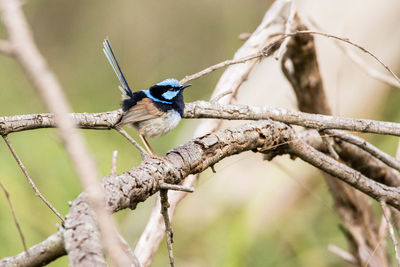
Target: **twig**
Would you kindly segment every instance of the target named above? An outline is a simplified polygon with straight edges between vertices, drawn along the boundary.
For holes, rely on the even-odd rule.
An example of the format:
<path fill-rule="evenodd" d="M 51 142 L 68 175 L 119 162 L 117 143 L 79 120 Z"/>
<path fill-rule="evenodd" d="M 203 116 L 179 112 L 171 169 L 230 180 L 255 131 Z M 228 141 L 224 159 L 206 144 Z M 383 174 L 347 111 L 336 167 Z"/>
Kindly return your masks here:
<path fill-rule="evenodd" d="M 337 40 L 335 43 L 342 51 L 344 53 L 348 56 L 350 60 L 354 62 L 357 66 L 367 74 L 373 78 L 394 87 L 400 88 L 400 84 L 396 78 L 391 75 L 388 75 L 377 70 L 373 68 L 364 60 L 354 52 L 351 50 L 346 46 L 341 43 L 341 40 Z M 315 21 L 310 18 L 307 18 L 310 24 L 319 31 L 322 32 L 324 31 Z"/>
<path fill-rule="evenodd" d="M 140 151 L 142 159 L 145 159 L 149 157 L 150 156 L 147 151 L 140 146 L 123 128 L 117 126 L 117 127 L 113 128 L 117 131 L 122 135 L 130 142 Z"/>
<path fill-rule="evenodd" d="M 159 184 L 161 189 L 169 190 L 180 191 L 191 193 L 195 192 L 193 187 L 189 187 L 181 185 L 177 185 L 164 183 L 161 183 Z"/>
<path fill-rule="evenodd" d="M 180 81 L 181 84 L 184 84 L 188 82 L 199 78 L 214 71 L 224 67 L 236 64 L 244 63 L 250 60 L 258 58 L 265 55 L 265 52 L 262 50 L 253 54 L 238 59 L 234 59 L 226 60 L 222 62 L 216 64 L 196 73 L 195 74 L 186 76 L 182 79 Z"/>
<path fill-rule="evenodd" d="M 331 244 L 328 245 L 328 250 L 332 253 L 338 256 L 347 262 L 354 264 L 358 263 L 357 262 L 357 259 L 350 253 L 341 248 Z"/>
<path fill-rule="evenodd" d="M 1 40 L 0 41 L 0 53 L 2 53 L 8 55 L 12 55 L 13 53 L 13 47 L 9 41 Z"/>
<path fill-rule="evenodd" d="M 8 192 L 1 182 L 0 181 L 0 186 L 2 189 L 8 202 L 8 204 L 12 214 L 14 222 L 16 226 L 24 248 L 25 252 L 27 252 L 27 247 L 26 245 L 24 236 L 21 228 L 15 213 L 10 197 Z"/>
<path fill-rule="evenodd" d="M 282 38 L 286 38 L 292 36 L 302 34 L 309 34 L 318 35 L 326 37 L 331 38 L 345 42 L 357 48 L 371 56 L 385 68 L 395 79 L 399 85 L 400 87 L 400 79 L 391 69 L 391 68 L 384 63 L 374 54 L 367 49 L 351 41 L 347 38 L 340 37 L 333 35 L 321 32 L 315 31 L 297 31 L 297 32 L 286 34 L 283 35 Z"/>
<path fill-rule="evenodd" d="M 385 200 L 381 199 L 383 200 L 380 200 L 380 204 L 387 224 L 389 228 L 389 233 L 391 237 L 394 247 L 397 263 L 398 266 L 400 266 L 400 257 L 398 249 L 398 244 L 397 240 L 395 236 L 393 227 L 390 221 L 390 211 L 387 206 Z"/>
<path fill-rule="evenodd" d="M 35 195 L 39 197 L 50 209 L 56 215 L 60 218 L 63 223 L 64 223 L 64 218 L 51 204 L 40 192 L 28 173 L 22 162 L 7 137 L 8 136 L 3 136 L 3 138 L 14 158 L 18 164 L 28 181 L 35 193 Z"/>
<path fill-rule="evenodd" d="M 386 164 L 391 167 L 399 171 L 400 171 L 400 162 L 388 154 L 380 150 L 376 147 L 359 137 L 337 130 L 326 130 L 325 132 L 334 137 L 355 145 L 366 151 Z"/>
<path fill-rule="evenodd" d="M 294 19 L 294 18 L 296 14 L 295 4 L 294 4 L 293 0 L 288 1 L 290 4 L 290 8 L 289 15 L 286 22 L 285 27 L 285 34 L 289 34 L 291 32 Z M 290 39 L 291 38 L 286 38 L 282 43 L 279 48 L 275 53 L 274 59 L 277 60 L 282 56 L 282 54 L 286 47 Z"/>
<path fill-rule="evenodd" d="M 116 174 L 116 170 L 118 151 L 116 150 L 114 150 L 112 156 L 112 164 L 110 174 L 110 176 L 115 176 Z"/>
<path fill-rule="evenodd" d="M 210 103 L 215 104 L 217 104 L 218 101 L 225 96 L 233 93 L 233 90 L 227 90 L 229 91 L 225 91 L 215 96 L 210 99 Z"/>
<path fill-rule="evenodd" d="M 173 230 L 172 230 L 170 221 L 168 213 L 169 204 L 168 199 L 168 190 L 164 189 L 160 189 L 161 209 L 161 213 L 164 219 L 166 235 L 166 239 L 169 256 L 170 262 L 170 266 L 173 267 L 175 266 L 174 261 L 173 250 L 172 243 L 174 242 L 173 237 Z"/>

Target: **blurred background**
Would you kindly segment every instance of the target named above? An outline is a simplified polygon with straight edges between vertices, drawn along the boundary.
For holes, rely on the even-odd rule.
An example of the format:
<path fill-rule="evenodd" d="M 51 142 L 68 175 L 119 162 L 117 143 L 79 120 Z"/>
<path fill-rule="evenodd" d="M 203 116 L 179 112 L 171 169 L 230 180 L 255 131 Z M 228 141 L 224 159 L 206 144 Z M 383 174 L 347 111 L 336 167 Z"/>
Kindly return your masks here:
<path fill-rule="evenodd" d="M 130 86 L 139 90 L 169 77 L 180 78 L 232 57 L 234 53 L 243 43 L 237 36 L 244 32 L 251 32 L 257 27 L 272 1 L 250 0 L 192 1 L 174 0 L 157 1 L 101 0 L 76 1 L 48 0 L 26 1 L 24 9 L 39 48 L 58 77 L 75 112 L 102 112 L 119 108 L 120 98 L 117 79 L 102 52 L 102 42 L 105 37 L 110 39 Z M 292 161 L 285 157 L 269 162 L 262 162 L 262 156 L 249 152 L 226 159 L 215 166 L 217 174 L 207 170 L 202 175 L 195 193 L 186 198 L 178 208 L 172 225 L 175 233 L 174 252 L 178 266 L 343 266 L 344 262 L 327 250 L 328 245 L 333 244 L 346 249 L 346 241 L 339 229 L 340 220 L 332 207 L 332 201 L 320 173 L 299 160 Z M 366 0 L 344 1 L 304 1 L 296 2 L 301 15 L 318 23 L 321 28 L 329 33 L 347 37 L 371 50 L 388 65 L 398 70 L 400 63 L 400 29 L 398 22 L 400 11 L 400 2 L 395 0 L 379 1 Z M 372 79 L 351 62 L 331 40 L 317 38 L 320 65 L 330 103 L 336 115 L 400 121 L 400 91 Z M 54 129 L 43 129 L 12 134 L 9 138 L 36 184 L 49 201 L 64 215 L 68 212 L 67 202 L 73 199 L 82 191 L 77 176 Z M 58 219 L 35 195 L 4 143 L 0 142 L 0 180 L 8 190 L 29 247 L 57 231 Z M 258 65 L 240 90 L 236 103 L 266 105 L 296 109 L 296 99 L 280 70 L 280 63 L 267 58 Z M 47 112 L 15 59 L 0 55 L 0 116 Z M 110 173 L 112 150 L 118 150 L 118 174 L 140 164 L 140 156 L 136 149 L 116 132 L 82 130 L 103 177 Z M 125 210 L 116 214 L 121 233 L 133 248 L 146 223 L 154 201 L 150 199 L 133 211 Z M 4 195 L 0 193 L 0 258 L 17 254 L 23 250 L 20 240 Z M 183 120 L 176 130 L 161 138 L 149 140 L 159 156 L 190 139 L 199 120 Z M 192 82 L 193 86 L 185 92 L 185 102 L 208 99 L 223 69 Z M 362 135 L 393 156 L 397 146 L 397 137 Z M 152 266 L 166 266 L 168 262 L 166 246 L 162 243 Z M 50 266 L 67 266 L 67 257 L 54 261 Z M 383 71 L 375 61 L 356 51 L 375 68 Z M 7 39 L 4 28 L 0 24 L 0 39 Z M 225 127 L 242 122 L 224 123 Z M 138 138 L 134 130 L 129 130 L 133 137 Z"/>

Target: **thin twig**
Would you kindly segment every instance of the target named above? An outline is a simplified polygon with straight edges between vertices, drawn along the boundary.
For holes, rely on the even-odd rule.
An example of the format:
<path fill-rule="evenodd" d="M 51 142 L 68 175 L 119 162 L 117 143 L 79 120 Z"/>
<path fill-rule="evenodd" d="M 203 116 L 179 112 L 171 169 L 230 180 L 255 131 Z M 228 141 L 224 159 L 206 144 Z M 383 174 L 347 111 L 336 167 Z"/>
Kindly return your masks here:
<path fill-rule="evenodd" d="M 391 75 L 386 74 L 379 71 L 374 68 L 373 68 L 364 60 L 361 57 L 351 50 L 346 46 L 342 44 L 341 40 L 337 40 L 335 43 L 342 51 L 344 53 L 348 56 L 350 60 L 354 62 L 363 71 L 374 79 L 395 87 L 400 88 L 400 83 Z M 319 31 L 321 32 L 325 31 L 321 28 L 321 26 L 317 24 L 314 20 L 309 17 L 307 19 L 309 23 L 310 24 Z"/>
<path fill-rule="evenodd" d="M 169 190 L 180 191 L 191 193 L 195 192 L 193 187 L 189 187 L 181 185 L 177 185 L 164 183 L 160 183 L 159 185 L 161 189 Z"/>
<path fill-rule="evenodd" d="M 225 96 L 226 96 L 233 93 L 233 90 L 230 90 L 223 92 L 215 96 L 210 99 L 210 103 L 215 104 L 217 104 L 218 101 Z"/>
<path fill-rule="evenodd" d="M 290 5 L 290 12 L 287 20 L 285 26 L 285 34 L 289 34 L 291 32 L 294 19 L 296 12 L 295 5 L 293 0 L 291 0 L 289 1 Z M 282 43 L 279 48 L 275 53 L 274 59 L 277 60 L 278 60 L 281 58 L 282 54 L 286 47 L 290 39 L 291 38 L 286 38 Z"/>
<path fill-rule="evenodd" d="M 166 239 L 169 256 L 170 262 L 170 266 L 173 267 L 175 266 L 174 262 L 173 249 L 172 245 L 173 241 L 173 230 L 172 230 L 170 221 L 168 213 L 169 204 L 168 199 L 168 190 L 164 189 L 160 189 L 161 209 L 161 213 L 164 219 L 166 235 Z"/>
<path fill-rule="evenodd" d="M 389 228 L 389 233 L 391 237 L 394 247 L 397 263 L 398 266 L 400 266 L 400 257 L 398 249 L 398 243 L 394 233 L 394 229 L 390 221 L 390 211 L 387 206 L 385 200 L 380 200 L 380 204 L 387 224 Z"/>
<path fill-rule="evenodd" d="M 8 202 L 13 218 L 14 222 L 16 226 L 20 237 L 23 245 L 24 251 L 27 252 L 27 247 L 26 245 L 24 236 L 21 228 L 15 213 L 10 197 L 9 193 L 0 181 L 0 186 L 2 189 Z"/>
<path fill-rule="evenodd" d="M 216 64 L 196 73 L 192 75 L 185 76 L 184 78 L 180 80 L 180 83 L 183 84 L 188 82 L 199 78 L 214 71 L 227 66 L 237 64 L 244 63 L 250 60 L 261 57 L 266 55 L 264 51 L 262 50 L 253 54 L 238 59 L 234 59 L 226 60 L 222 62 Z"/>
<path fill-rule="evenodd" d="M 394 77 L 400 86 L 400 79 L 391 69 L 391 68 L 384 63 L 374 54 L 367 49 L 362 46 L 355 43 L 351 41 L 347 38 L 345 38 L 333 35 L 326 33 L 315 31 L 297 31 L 297 32 L 286 34 L 283 35 L 282 38 L 286 38 L 292 36 L 302 34 L 309 34 L 318 35 L 326 37 L 331 38 L 345 42 L 357 48 L 371 56 L 378 62 Z"/>
<path fill-rule="evenodd" d="M 122 135 L 130 142 L 140 151 L 142 159 L 145 159 L 149 157 L 150 156 L 148 152 L 139 145 L 123 128 L 117 126 L 117 127 L 113 128 L 117 131 Z"/>
<path fill-rule="evenodd" d="M 118 152 L 116 149 L 114 152 L 113 150 L 112 159 L 112 164 L 110 174 L 110 176 L 114 176 L 116 175 L 117 161 Z"/>
<path fill-rule="evenodd" d="M 53 212 L 55 214 L 60 218 L 62 222 L 64 222 L 64 218 L 51 204 L 40 192 L 39 190 L 31 178 L 22 162 L 11 144 L 7 136 L 3 136 L 3 138 L 14 158 L 18 164 L 28 181 L 35 193 Z"/>

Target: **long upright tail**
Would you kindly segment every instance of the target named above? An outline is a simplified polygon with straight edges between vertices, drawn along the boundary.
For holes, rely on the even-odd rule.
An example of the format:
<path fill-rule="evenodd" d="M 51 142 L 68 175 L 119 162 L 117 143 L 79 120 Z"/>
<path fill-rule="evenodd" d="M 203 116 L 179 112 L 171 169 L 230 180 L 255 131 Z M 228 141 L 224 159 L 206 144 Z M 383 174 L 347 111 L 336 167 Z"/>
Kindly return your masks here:
<path fill-rule="evenodd" d="M 119 80 L 120 80 L 122 87 L 123 88 L 119 87 L 122 92 L 124 96 L 130 97 L 134 96 L 129 86 L 121 69 L 115 55 L 110 43 L 109 39 L 105 39 L 103 43 L 103 51 L 114 71 Z"/>

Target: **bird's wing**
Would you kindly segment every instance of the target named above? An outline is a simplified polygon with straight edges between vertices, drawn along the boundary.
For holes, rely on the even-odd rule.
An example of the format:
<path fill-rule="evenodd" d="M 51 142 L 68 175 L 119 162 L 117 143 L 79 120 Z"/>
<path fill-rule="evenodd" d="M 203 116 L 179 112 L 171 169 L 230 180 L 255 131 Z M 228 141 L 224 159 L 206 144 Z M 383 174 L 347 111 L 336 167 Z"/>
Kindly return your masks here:
<path fill-rule="evenodd" d="M 132 106 L 130 109 L 125 112 L 120 123 L 120 124 L 124 125 L 125 124 L 129 124 L 147 120 L 162 117 L 164 113 L 156 107 L 151 99 L 147 98 L 143 98 L 143 99 L 137 102 L 136 105 Z"/>
<path fill-rule="evenodd" d="M 103 43 L 103 51 L 114 71 L 119 80 L 120 80 L 122 87 L 119 87 L 123 94 L 123 97 L 131 97 L 133 93 L 132 92 L 119 65 L 118 61 L 111 46 L 110 40 L 106 39 L 105 39 Z"/>

